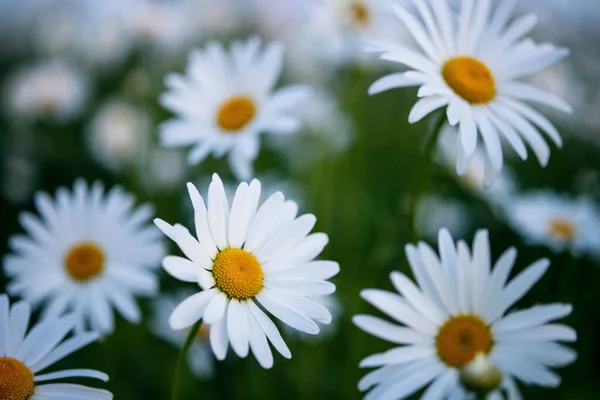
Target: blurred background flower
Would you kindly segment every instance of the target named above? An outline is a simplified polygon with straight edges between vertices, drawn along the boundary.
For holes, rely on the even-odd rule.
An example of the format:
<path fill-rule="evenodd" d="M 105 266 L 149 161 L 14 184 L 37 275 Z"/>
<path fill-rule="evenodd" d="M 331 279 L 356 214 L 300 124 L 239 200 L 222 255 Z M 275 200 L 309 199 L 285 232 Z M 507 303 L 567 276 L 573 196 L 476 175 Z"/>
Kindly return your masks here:
<path fill-rule="evenodd" d="M 217 42 L 227 49 L 233 42 L 259 36 L 263 43 L 280 42 L 285 50 L 276 88 L 302 84 L 312 88 L 312 97 L 295 105 L 292 113 L 300 123 L 292 135 L 261 135 L 253 174 L 261 179 L 266 195 L 279 190 L 298 203 L 303 213 L 313 213 L 319 218 L 315 228 L 331 238 L 322 258 L 337 261 L 341 266 L 335 299 L 343 313 L 335 314 L 336 306 L 328 305 L 334 315 L 334 334 L 319 336 L 317 340 L 288 340 L 293 360 L 276 357 L 274 368 L 264 372 L 254 360 L 231 357 L 222 362 L 191 355 L 190 372 L 182 381 L 181 397 L 280 399 L 282 393 L 291 398 L 360 398 L 356 385 L 363 372 L 355 366 L 363 358 L 386 347 L 351 324 L 350 316 L 370 309 L 357 295 L 364 287 L 386 287 L 391 270 L 410 271 L 402 247 L 413 239 L 409 225 L 410 204 L 426 164 L 421 155 L 435 116 L 412 125 L 407 121 L 418 90 L 407 88 L 368 97 L 368 87 L 381 76 L 398 71 L 397 67 L 363 51 L 364 42 L 373 38 L 416 49 L 407 29 L 392 13 L 389 0 L 80 0 L 75 3 L 55 0 L 0 0 L 0 255 L 10 255 L 9 237 L 22 231 L 18 216 L 21 211 L 36 212 L 35 192 L 54 193 L 59 186 L 72 187 L 77 178 L 121 186 L 141 203 L 152 203 L 161 219 L 194 225 L 185 185 L 189 180 L 205 190 L 213 172 L 219 173 L 228 187 L 238 183 L 226 159 L 207 157 L 200 165 L 188 165 L 188 148 L 167 149 L 160 145 L 159 126 L 174 116 L 158 100 L 169 89 L 164 80 L 169 74 L 185 72 L 190 52 Z M 571 49 L 569 57 L 525 81 L 560 96 L 574 108 L 571 116 L 542 106 L 538 110 L 556 125 L 565 143 L 543 169 L 532 154 L 524 162 L 510 150 L 503 152 L 504 169 L 490 188 L 484 188 L 485 153 L 477 152 L 463 177 L 456 175 L 457 133 L 449 128 L 438 142 L 436 159 L 418 208 L 418 235 L 434 245 L 439 228 L 446 225 L 455 239 L 472 237 L 477 228 L 486 227 L 494 238 L 490 248 L 495 260 L 506 247 L 517 246 L 523 265 L 546 256 L 553 261 L 545 276 L 520 303 L 523 308 L 548 300 L 573 303 L 575 312 L 564 320 L 578 332 L 578 361 L 560 371 L 562 385 L 552 390 L 521 386 L 524 398 L 591 398 L 600 390 L 598 344 L 600 318 L 595 311 L 600 295 L 595 287 L 600 280 L 600 261 L 598 208 L 600 197 L 600 112 L 599 54 L 598 50 L 600 5 L 593 1 L 535 0 L 516 2 L 516 15 L 534 13 L 539 23 L 531 33 L 533 40 Z M 77 351 L 59 366 L 86 366 L 107 372 L 112 378 L 105 386 L 119 399 L 168 398 L 178 343 L 155 331 L 155 322 L 134 325 L 117 316 L 114 332 L 97 345 Z M 183 285 L 157 271 L 161 292 L 175 299 Z M 139 299 L 141 317 L 159 319 L 158 299 Z M 417 10 L 410 0 L 393 1 L 416 15 Z M 212 369 L 211 380 L 197 379 L 196 372 Z M 3 266 L 0 285 L 5 291 L 10 283 Z M 449 0 L 450 10 L 458 16 L 460 0 Z M 493 8 L 505 0 L 492 0 Z"/>

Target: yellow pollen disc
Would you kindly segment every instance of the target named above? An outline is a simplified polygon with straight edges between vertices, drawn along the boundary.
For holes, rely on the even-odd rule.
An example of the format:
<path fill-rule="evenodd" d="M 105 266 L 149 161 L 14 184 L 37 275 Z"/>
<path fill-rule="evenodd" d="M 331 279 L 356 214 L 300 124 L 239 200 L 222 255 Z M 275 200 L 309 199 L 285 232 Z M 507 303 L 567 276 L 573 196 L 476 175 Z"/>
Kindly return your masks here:
<path fill-rule="evenodd" d="M 564 218 L 556 218 L 550 221 L 549 230 L 550 235 L 558 239 L 566 241 L 571 241 L 575 238 L 576 230 L 575 225 L 570 221 Z"/>
<path fill-rule="evenodd" d="M 349 5 L 350 18 L 351 24 L 360 27 L 364 27 L 368 25 L 370 18 L 369 9 L 361 2 L 354 2 Z"/>
<path fill-rule="evenodd" d="M 34 375 L 24 363 L 16 359 L 8 357 L 0 357 L 0 399 L 5 400 L 27 400 L 34 394 Z"/>
<path fill-rule="evenodd" d="M 71 248 L 65 259 L 65 267 L 69 275 L 74 279 L 78 281 L 87 281 L 95 277 L 101 273 L 104 267 L 105 258 L 102 250 L 95 244 L 87 242 L 83 242 L 77 244 Z"/>
<path fill-rule="evenodd" d="M 224 130 L 233 133 L 238 131 L 245 127 L 254 117 L 256 112 L 256 107 L 253 100 L 245 96 L 236 96 L 227 100 L 218 111 L 217 120 L 218 125 Z"/>
<path fill-rule="evenodd" d="M 446 82 L 454 92 L 465 100 L 473 104 L 484 104 L 489 102 L 494 99 L 496 93 L 494 77 L 488 67 L 479 60 L 469 57 L 457 57 L 449 60 L 445 63 L 442 69 L 442 76 Z"/>
<path fill-rule="evenodd" d="M 250 253 L 238 248 L 228 248 L 218 253 L 216 258 L 213 263 L 213 268 L 212 272 L 216 282 L 216 286 L 229 297 L 241 300 L 255 297 L 259 292 L 263 285 L 263 271 L 257 259 Z"/>
<path fill-rule="evenodd" d="M 448 365 L 455 368 L 462 368 L 471 362 L 478 353 L 488 354 L 491 350 L 493 345 L 493 340 L 489 326 L 476 316 L 466 315 L 460 315 L 450 319 L 442 325 L 436 338 L 436 347 L 439 358 Z"/>

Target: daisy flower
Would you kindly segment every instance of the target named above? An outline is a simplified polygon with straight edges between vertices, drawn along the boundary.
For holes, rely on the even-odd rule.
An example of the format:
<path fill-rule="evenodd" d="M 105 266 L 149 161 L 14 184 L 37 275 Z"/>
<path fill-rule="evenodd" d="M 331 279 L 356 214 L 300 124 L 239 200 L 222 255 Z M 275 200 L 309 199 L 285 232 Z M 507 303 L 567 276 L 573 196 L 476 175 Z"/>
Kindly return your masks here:
<path fill-rule="evenodd" d="M 143 147 L 150 128 L 150 121 L 148 115 L 142 110 L 123 100 L 117 99 L 104 103 L 93 118 L 88 129 L 88 139 L 91 155 L 109 169 L 118 169 L 130 164 L 140 152 Z"/>
<path fill-rule="evenodd" d="M 168 256 L 163 260 L 163 266 L 168 273 L 179 280 L 196 283 L 202 290 L 183 301 L 170 316 L 169 323 L 173 330 L 187 329 L 201 319 L 210 327 L 210 344 L 218 360 L 225 359 L 229 342 L 238 357 L 246 357 L 251 349 L 262 368 L 270 368 L 273 364 L 273 357 L 267 339 L 286 359 L 292 356 L 275 325 L 263 309 L 293 328 L 312 335 L 320 333 L 318 323 L 329 324 L 333 316 L 328 309 L 315 300 L 315 296 L 329 295 L 335 291 L 335 285 L 325 280 L 337 274 L 340 268 L 336 262 L 313 260 L 327 244 L 328 236 L 322 233 L 309 234 L 316 221 L 314 215 L 306 214 L 296 218 L 297 206 L 293 201 L 285 200 L 281 192 L 274 193 L 259 207 L 261 185 L 258 180 L 240 184 L 230 206 L 221 179 L 215 174 L 208 190 L 207 207 L 194 185 L 188 183 L 188 189 L 195 212 L 196 237 L 178 223 L 173 226 L 159 219 L 154 220 L 158 227 L 179 246 L 187 258 Z"/>
<path fill-rule="evenodd" d="M 567 55 L 568 50 L 548 44 L 538 45 L 525 37 L 536 24 L 536 16 L 528 14 L 509 23 L 515 0 L 502 1 L 496 9 L 492 11 L 491 0 L 461 0 L 461 9 L 457 22 L 446 1 L 432 3 L 427 0 L 413 0 L 422 18 L 417 18 L 395 4 L 394 11 L 416 40 L 422 52 L 414 51 L 405 46 L 379 42 L 371 43 L 369 51 L 382 53 L 381 58 L 406 65 L 410 71 L 388 75 L 376 81 L 368 90 L 371 95 L 396 87 L 419 86 L 418 101 L 410 112 L 409 123 L 417 122 L 435 110 L 445 106 L 448 122 L 459 127 L 457 139 L 460 143 L 456 166 L 459 176 L 465 173 L 476 150 L 479 134 L 486 150 L 485 184 L 490 186 L 503 166 L 503 154 L 500 137 L 504 137 L 522 159 L 527 158 L 527 142 L 543 166 L 548 164 L 550 149 L 539 130 L 544 131 L 558 146 L 562 146 L 562 140 L 556 128 L 541 114 L 527 103 L 533 102 L 552 107 L 564 112 L 571 112 L 570 106 L 558 97 L 519 80 L 553 64 Z"/>
<path fill-rule="evenodd" d="M 292 85 L 273 91 L 281 73 L 283 54 L 283 45 L 274 42 L 261 49 L 261 41 L 256 37 L 243 42 L 233 42 L 228 52 L 218 43 L 210 43 L 203 49 L 192 52 L 185 76 L 170 74 L 166 80 L 168 90 L 161 98 L 162 105 L 177 114 L 177 118 L 165 122 L 160 129 L 161 143 L 167 147 L 193 146 L 188 158 L 189 164 L 198 164 L 211 153 L 218 157 L 229 154 L 229 162 L 234 175 L 242 181 L 253 176 L 252 163 L 258 154 L 260 145 L 259 138 L 260 133 L 288 134 L 295 133 L 300 127 L 300 121 L 294 110 L 308 98 L 309 88 L 302 85 Z"/>
<path fill-rule="evenodd" d="M 5 89 L 5 97 L 7 108 L 14 116 L 29 119 L 44 117 L 50 117 L 59 120 L 67 120 L 77 116 L 85 104 L 88 96 L 89 85 L 87 77 L 66 61 L 56 59 L 44 61 L 40 64 L 22 67 L 9 77 Z"/>
<path fill-rule="evenodd" d="M 167 322 L 170 316 L 180 302 L 194 293 L 187 291 L 180 291 L 173 295 L 163 295 L 154 301 L 154 318 L 151 327 L 152 331 L 158 336 L 178 347 L 182 347 L 189 332 L 184 330 L 180 331 L 175 331 L 169 328 Z M 199 328 L 195 337 L 186 355 L 189 368 L 197 377 L 205 379 L 212 377 L 214 372 L 214 365 L 215 359 L 210 347 L 209 338 L 210 327 L 203 323 Z"/>
<path fill-rule="evenodd" d="M 71 383 L 42 383 L 53 380 L 76 377 L 93 378 L 108 382 L 108 375 L 95 370 L 83 369 L 64 370 L 41 374 L 40 372 L 76 351 L 97 340 L 99 334 L 88 332 L 74 333 L 70 338 L 64 339 L 74 328 L 77 318 L 73 315 L 45 319 L 34 325 L 27 334 L 27 330 L 30 320 L 31 309 L 27 303 L 20 301 L 10 306 L 8 297 L 2 293 L 0 297 L 0 398 L 8 400 L 63 400 L 67 399 L 88 400 L 103 400 L 112 399 L 113 395 L 108 391 Z"/>
<path fill-rule="evenodd" d="M 114 187 L 105 196 L 102 184 L 97 182 L 90 186 L 80 179 L 75 182 L 72 194 L 64 187 L 58 188 L 54 202 L 44 191 L 35 195 L 35 204 L 42 217 L 23 211 L 19 216 L 19 221 L 29 235 L 18 234 L 11 237 L 9 243 L 13 253 L 4 258 L 4 272 L 11 279 L 6 290 L 12 295 L 20 296 L 31 304 L 38 306 L 43 305 L 45 316 L 56 317 L 68 310 L 73 311 L 78 331 L 89 325 L 93 330 L 102 334 L 110 334 L 114 328 L 113 307 L 125 318 L 131 322 L 139 322 L 141 315 L 134 296 L 148 296 L 156 293 L 158 284 L 155 270 L 164 254 L 164 248 L 159 231 L 147 223 L 154 212 L 149 205 L 133 208 L 134 198 L 119 187 Z"/>
<path fill-rule="evenodd" d="M 582 197 L 575 199 L 568 198 L 549 191 L 535 192 L 514 197 L 504 205 L 505 213 L 513 227 L 530 243 L 541 244 L 549 247 L 556 252 L 568 250 L 575 254 L 589 253 L 596 254 L 600 251 L 600 238 L 597 234 L 600 230 L 600 211 L 595 203 L 590 198 Z"/>
<path fill-rule="evenodd" d="M 401 324 L 392 323 L 374 316 L 358 315 L 353 318 L 354 323 L 366 332 L 400 346 L 379 354 L 371 355 L 360 362 L 361 367 L 378 367 L 360 381 L 359 388 L 364 391 L 374 386 L 365 399 L 403 399 L 427 386 L 423 395 L 423 399 L 468 398 L 463 384 L 473 384 L 482 390 L 493 390 L 492 398 L 503 398 L 500 389 L 506 390 L 509 399 L 521 399 L 515 381 L 547 387 L 556 387 L 561 380 L 550 368 L 570 364 L 576 357 L 574 352 L 557 341 L 576 341 L 576 332 L 567 326 L 550 322 L 571 314 L 572 306 L 565 304 L 540 305 L 506 314 L 508 309 L 526 294 L 547 270 L 550 261 L 543 259 L 535 262 L 509 281 L 509 276 L 516 258 L 514 247 L 504 252 L 492 268 L 487 230 L 477 231 L 471 251 L 465 242 L 460 241 L 455 245 L 448 231 L 442 228 L 439 233 L 439 256 L 425 242 L 406 246 L 406 253 L 417 284 L 413 283 L 404 273 L 396 272 L 391 273 L 391 281 L 399 294 L 376 289 L 363 290 L 360 295 L 375 307 Z"/>

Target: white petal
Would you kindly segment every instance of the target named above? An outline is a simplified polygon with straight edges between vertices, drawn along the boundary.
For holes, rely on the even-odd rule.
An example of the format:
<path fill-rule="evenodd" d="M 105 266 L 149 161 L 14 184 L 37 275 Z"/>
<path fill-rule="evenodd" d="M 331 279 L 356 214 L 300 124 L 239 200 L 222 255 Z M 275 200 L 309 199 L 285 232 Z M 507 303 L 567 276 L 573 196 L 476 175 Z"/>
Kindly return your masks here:
<path fill-rule="evenodd" d="M 417 86 L 421 83 L 410 79 L 406 77 L 404 73 L 393 73 L 395 74 L 390 74 L 376 80 L 368 89 L 368 94 L 371 95 L 377 94 L 390 89 L 394 88 L 407 87 Z"/>
<path fill-rule="evenodd" d="M 315 335 L 319 333 L 319 328 L 309 317 L 286 304 L 281 302 L 276 298 L 274 298 L 262 292 L 256 298 L 262 306 L 276 317 L 286 324 L 297 330 L 310 334 Z"/>
<path fill-rule="evenodd" d="M 217 247 L 221 250 L 225 249 L 229 247 L 227 230 L 229 217 L 229 207 L 223 183 L 217 174 L 213 174 L 213 178 L 208 191 L 208 221 L 212 237 Z"/>
<path fill-rule="evenodd" d="M 250 310 L 254 316 L 269 340 L 282 356 L 286 358 L 291 358 L 291 353 L 289 349 L 283 340 L 276 326 L 266 314 L 252 301 L 248 301 L 248 306 Z"/>
<path fill-rule="evenodd" d="M 224 315 L 230 301 L 224 293 L 220 292 L 215 296 L 214 296 L 206 306 L 206 308 L 204 311 L 204 322 L 209 325 L 212 325 L 219 321 Z"/>
<path fill-rule="evenodd" d="M 252 352 L 259 363 L 263 368 L 268 369 L 272 367 L 274 360 L 265 335 L 262 328 L 249 307 L 249 302 L 244 302 L 242 305 L 242 309 L 248 322 L 248 331 L 250 346 Z"/>
<path fill-rule="evenodd" d="M 261 191 L 261 185 L 259 181 L 255 179 L 250 182 L 250 184 L 245 191 L 244 195 L 239 197 L 237 192 L 234 198 L 231 210 L 229 226 L 229 243 L 231 247 L 236 247 L 241 248 L 246 239 L 249 227 L 256 214 Z M 240 183 L 238 191 L 243 187 Z"/>
<path fill-rule="evenodd" d="M 416 123 L 435 110 L 448 104 L 449 100 L 447 97 L 433 96 L 419 99 L 416 104 L 412 108 L 408 119 L 410 124 Z"/>
<path fill-rule="evenodd" d="M 437 331 L 437 327 L 430 321 L 419 314 L 399 296 L 393 293 L 374 289 L 361 290 L 361 297 L 386 314 L 400 322 L 426 335 L 434 335 Z"/>
<path fill-rule="evenodd" d="M 175 308 L 169 319 L 169 324 L 172 330 L 180 330 L 188 328 L 198 321 L 204 316 L 205 310 L 208 304 L 219 292 L 215 289 L 208 289 L 210 290 L 203 291 L 190 296 Z"/>
<path fill-rule="evenodd" d="M 366 332 L 381 339 L 397 344 L 426 344 L 432 342 L 432 338 L 425 335 L 410 328 L 402 327 L 379 318 L 368 315 L 356 315 L 351 319 L 355 325 Z"/>
<path fill-rule="evenodd" d="M 236 299 L 230 299 L 227 314 L 227 331 L 232 348 L 239 357 L 243 358 L 248 355 L 249 347 L 249 327 L 247 317 L 242 307 L 244 306 Z"/>

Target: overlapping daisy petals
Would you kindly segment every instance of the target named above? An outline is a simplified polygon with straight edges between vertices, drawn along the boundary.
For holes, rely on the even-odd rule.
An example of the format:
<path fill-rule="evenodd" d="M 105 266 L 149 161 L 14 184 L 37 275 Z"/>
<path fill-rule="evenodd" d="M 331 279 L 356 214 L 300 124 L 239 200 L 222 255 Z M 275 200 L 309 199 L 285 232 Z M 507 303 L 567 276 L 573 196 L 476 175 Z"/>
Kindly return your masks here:
<path fill-rule="evenodd" d="M 175 308 L 169 320 L 171 328 L 179 330 L 188 328 L 200 319 L 210 326 L 210 342 L 217 359 L 225 359 L 229 343 L 238 357 L 246 357 L 251 351 L 263 368 L 270 368 L 274 362 L 268 342 L 287 359 L 292 356 L 274 323 L 258 305 L 284 323 L 300 331 L 315 335 L 321 331 L 317 323 L 328 324 L 332 318 L 330 311 L 313 298 L 334 293 L 336 285 L 326 280 L 339 273 L 339 265 L 332 261 L 314 261 L 328 242 L 327 234 L 311 232 L 317 219 L 311 214 L 297 216 L 298 206 L 292 201 L 285 199 L 282 193 L 276 192 L 259 205 L 261 186 L 258 180 L 239 184 L 230 207 L 221 178 L 215 174 L 209 188 L 206 204 L 192 183 L 187 185 L 195 212 L 196 237 L 179 224 L 171 225 L 159 219 L 155 220 L 156 225 L 178 245 L 187 258 L 168 256 L 163 261 L 164 269 L 172 276 L 183 281 L 197 283 L 202 290 L 186 299 Z M 259 263 L 263 274 L 263 286 L 254 298 L 244 299 L 229 298 L 217 285 L 211 271 L 216 253 L 229 248 L 240 248 L 254 256 Z"/>
<path fill-rule="evenodd" d="M 409 71 L 384 76 L 373 83 L 369 89 L 369 94 L 375 94 L 393 88 L 419 86 L 418 99 L 408 117 L 410 123 L 416 123 L 438 109 L 445 108 L 448 123 L 459 126 L 457 133 L 461 144 L 457 159 L 457 173 L 461 175 L 465 173 L 474 155 L 480 136 L 486 151 L 486 162 L 485 186 L 491 186 L 502 169 L 502 149 L 500 138 L 505 138 L 523 160 L 527 157 L 526 142 L 532 149 L 542 166 L 547 166 L 551 151 L 541 132 L 545 133 L 559 148 L 563 145 L 559 132 L 547 118 L 529 106 L 528 102 L 542 104 L 563 112 L 571 112 L 571 108 L 563 99 L 517 80 L 532 74 L 557 62 L 568 55 L 568 50 L 548 44 L 536 44 L 526 37 L 536 24 L 536 18 L 532 15 L 526 15 L 508 23 L 514 8 L 514 1 L 502 2 L 496 9 L 492 9 L 491 0 L 462 0 L 458 21 L 445 2 L 433 2 L 429 0 L 413 0 L 419 19 L 398 4 L 391 7 L 402 24 L 409 30 L 420 50 L 415 52 L 406 45 L 393 45 L 376 41 L 368 44 L 365 51 L 380 53 L 381 59 L 406 65 Z M 454 90 L 441 72 L 448 61 L 456 57 L 470 57 L 484 64 L 491 72 L 493 83 L 493 98 L 484 102 L 472 102 Z"/>
<path fill-rule="evenodd" d="M 3 294 L 0 297 L 0 357 L 9 357 L 21 361 L 34 375 L 35 383 L 67 378 L 82 377 L 108 381 L 108 376 L 104 373 L 95 370 L 83 369 L 76 369 L 64 370 L 43 374 L 38 373 L 65 357 L 99 339 L 98 333 L 86 332 L 76 333 L 70 337 L 66 338 L 75 328 L 77 320 L 76 316 L 71 314 L 56 318 L 46 318 L 36 324 L 28 331 L 31 309 L 27 303 L 20 301 L 11 306 L 7 295 Z M 106 400 L 114 398 L 109 391 L 79 385 L 50 383 L 40 385 L 36 384 L 31 399 L 41 400 L 46 399 L 65 399 Z"/>
<path fill-rule="evenodd" d="M 438 237 L 439 253 L 424 243 L 406 246 L 406 254 L 417 284 L 401 273 L 393 272 L 390 279 L 399 294 L 376 289 L 363 290 L 360 295 L 372 305 L 397 322 L 392 323 L 378 317 L 359 315 L 353 317 L 353 322 L 365 332 L 400 346 L 384 352 L 366 357 L 360 362 L 360 367 L 379 367 L 359 381 L 359 389 L 365 391 L 373 388 L 365 398 L 374 399 L 402 399 L 428 385 L 423 397 L 427 399 L 466 397 L 458 378 L 458 370 L 445 364 L 438 355 L 436 340 L 440 327 L 453 317 L 464 315 L 475 316 L 489 325 L 494 344 L 488 356 L 491 362 L 501 370 L 503 375 L 502 388 L 519 398 L 514 379 L 530 384 L 552 387 L 559 384 L 560 379 L 550 368 L 568 365 L 576 359 L 576 352 L 557 342 L 571 342 L 577 339 L 573 328 L 552 322 L 570 314 L 573 308 L 567 304 L 542 305 L 506 314 L 507 310 L 523 297 L 548 269 L 549 261 L 544 259 L 534 262 L 511 280 L 508 279 L 516 259 L 516 250 L 508 249 L 492 266 L 488 233 L 484 230 L 477 231 L 471 248 L 463 241 L 454 242 L 447 229 L 441 229 Z M 494 396 L 503 398 L 497 391 Z"/>

